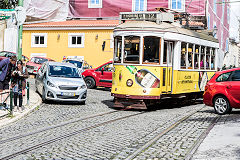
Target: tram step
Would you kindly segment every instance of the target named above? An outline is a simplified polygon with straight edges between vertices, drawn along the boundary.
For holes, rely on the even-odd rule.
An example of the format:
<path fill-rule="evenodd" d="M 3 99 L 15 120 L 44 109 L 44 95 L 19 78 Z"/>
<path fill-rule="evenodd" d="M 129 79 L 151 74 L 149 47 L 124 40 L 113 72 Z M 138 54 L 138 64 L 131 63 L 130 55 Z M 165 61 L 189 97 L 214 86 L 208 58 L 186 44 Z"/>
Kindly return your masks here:
<path fill-rule="evenodd" d="M 147 109 L 147 107 L 145 103 L 144 104 L 143 100 L 139 100 L 125 99 L 121 99 L 117 98 L 119 99 L 115 99 L 114 107 L 118 108 L 133 109 L 143 109 L 143 110 Z"/>

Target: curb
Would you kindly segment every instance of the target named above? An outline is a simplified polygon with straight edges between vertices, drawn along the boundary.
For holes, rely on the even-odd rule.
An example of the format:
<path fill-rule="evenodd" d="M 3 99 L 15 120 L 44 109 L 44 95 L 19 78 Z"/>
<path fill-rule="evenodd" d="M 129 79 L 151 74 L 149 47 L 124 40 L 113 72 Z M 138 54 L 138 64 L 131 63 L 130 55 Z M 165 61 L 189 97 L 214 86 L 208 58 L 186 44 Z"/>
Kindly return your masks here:
<path fill-rule="evenodd" d="M 37 96 L 38 98 L 37 102 L 33 104 L 31 108 L 25 112 L 24 112 L 21 114 L 17 115 L 12 118 L 7 117 L 9 115 L 7 114 L 2 116 L 2 121 L 0 118 L 0 128 L 1 128 L 11 123 L 16 121 L 29 114 L 35 111 L 37 107 L 41 105 L 42 103 L 42 101 L 40 97 L 36 92 L 35 94 L 35 90 L 31 90 L 33 93 L 34 91 L 34 96 Z M 31 106 L 30 104 L 29 106 Z M 6 119 L 5 118 L 6 115 Z"/>

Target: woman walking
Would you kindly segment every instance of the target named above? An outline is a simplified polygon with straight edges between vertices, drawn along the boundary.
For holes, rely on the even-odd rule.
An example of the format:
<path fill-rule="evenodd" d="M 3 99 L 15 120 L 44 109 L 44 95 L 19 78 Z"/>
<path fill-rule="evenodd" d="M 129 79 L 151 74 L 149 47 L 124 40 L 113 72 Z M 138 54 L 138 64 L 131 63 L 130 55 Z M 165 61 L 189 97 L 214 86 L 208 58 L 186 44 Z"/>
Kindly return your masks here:
<path fill-rule="evenodd" d="M 23 63 L 20 59 L 18 62 L 17 60 L 17 65 L 16 69 L 12 74 L 12 85 L 14 96 L 14 106 L 20 111 L 22 111 L 25 109 L 22 107 L 23 97 L 22 92 L 26 87 L 26 79 L 27 79 L 29 75 L 28 74 L 27 69 L 24 65 L 23 67 Z M 17 105 L 17 100 L 19 97 L 19 105 Z M 20 109 L 21 107 L 21 110 Z"/>

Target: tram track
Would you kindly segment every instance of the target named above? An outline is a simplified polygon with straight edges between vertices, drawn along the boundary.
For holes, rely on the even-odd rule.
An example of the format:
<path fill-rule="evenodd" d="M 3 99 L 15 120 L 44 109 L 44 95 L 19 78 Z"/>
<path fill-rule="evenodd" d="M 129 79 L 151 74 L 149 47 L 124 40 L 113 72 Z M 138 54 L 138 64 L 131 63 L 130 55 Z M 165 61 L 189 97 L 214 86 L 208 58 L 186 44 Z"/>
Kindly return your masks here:
<path fill-rule="evenodd" d="M 200 109 L 192 113 L 185 116 L 168 127 L 158 134 L 153 138 L 149 141 L 140 147 L 132 153 L 125 158 L 127 160 L 131 160 L 135 158 L 139 155 L 145 151 L 154 144 L 158 140 L 169 132 L 176 128 L 182 123 L 190 118 L 195 114 L 202 110 L 203 108 Z M 218 116 L 215 117 L 211 123 L 205 130 L 198 139 L 195 143 L 188 151 L 185 157 L 184 156 L 184 160 L 190 160 L 197 149 L 204 139 L 220 118 L 219 114 Z"/>
<path fill-rule="evenodd" d="M 103 113 L 90 116 L 83 118 L 79 118 L 75 120 L 71 120 L 66 122 L 64 122 L 60 124 L 55 125 L 43 128 L 39 130 L 25 134 L 16 136 L 2 140 L 0 140 L 0 144 L 1 144 L 22 138 L 36 134 L 46 131 L 57 128 L 65 126 L 69 124 L 72 124 L 80 121 L 87 120 L 89 119 L 98 117 L 114 113 L 119 112 L 124 110 L 119 110 L 121 111 L 112 111 Z"/>
<path fill-rule="evenodd" d="M 52 143 L 78 134 L 95 128 L 105 125 L 110 123 L 128 118 L 139 115 L 145 113 L 145 111 L 142 112 L 133 114 L 117 118 L 100 123 L 94 125 L 79 129 L 70 133 L 65 134 L 38 144 L 32 146 L 19 151 L 12 154 L 10 154 L 1 158 L 0 159 L 3 160 L 7 160 L 18 156 L 19 155 L 27 153 L 31 151 L 39 148 Z M 100 114 L 93 116 L 88 117 L 76 120 L 71 122 L 67 122 L 63 124 L 58 125 L 49 127 L 38 131 L 23 135 L 21 135 L 7 139 L 0 141 L 0 144 L 3 143 L 9 142 L 15 140 L 39 133 L 47 130 L 59 127 L 65 125 L 70 124 L 83 120 L 93 118 L 95 117 L 109 114 L 122 111 L 122 110 L 118 111 L 113 111 Z"/>

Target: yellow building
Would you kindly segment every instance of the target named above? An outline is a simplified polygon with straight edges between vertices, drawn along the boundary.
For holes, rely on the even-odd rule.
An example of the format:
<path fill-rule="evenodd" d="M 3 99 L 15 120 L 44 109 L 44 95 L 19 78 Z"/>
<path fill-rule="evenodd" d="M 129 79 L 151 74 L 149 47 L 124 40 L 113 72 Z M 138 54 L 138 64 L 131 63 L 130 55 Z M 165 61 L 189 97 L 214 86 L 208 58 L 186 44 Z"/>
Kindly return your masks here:
<path fill-rule="evenodd" d="M 119 20 L 70 20 L 72 21 L 53 22 L 41 23 L 24 25 L 23 34 L 23 55 L 30 57 L 36 56 L 47 57 L 52 59 L 56 61 L 62 61 L 64 56 L 84 56 L 84 60 L 86 60 L 89 65 L 96 67 L 110 60 L 112 60 L 113 56 L 113 31 L 114 27 L 118 25 Z"/>

